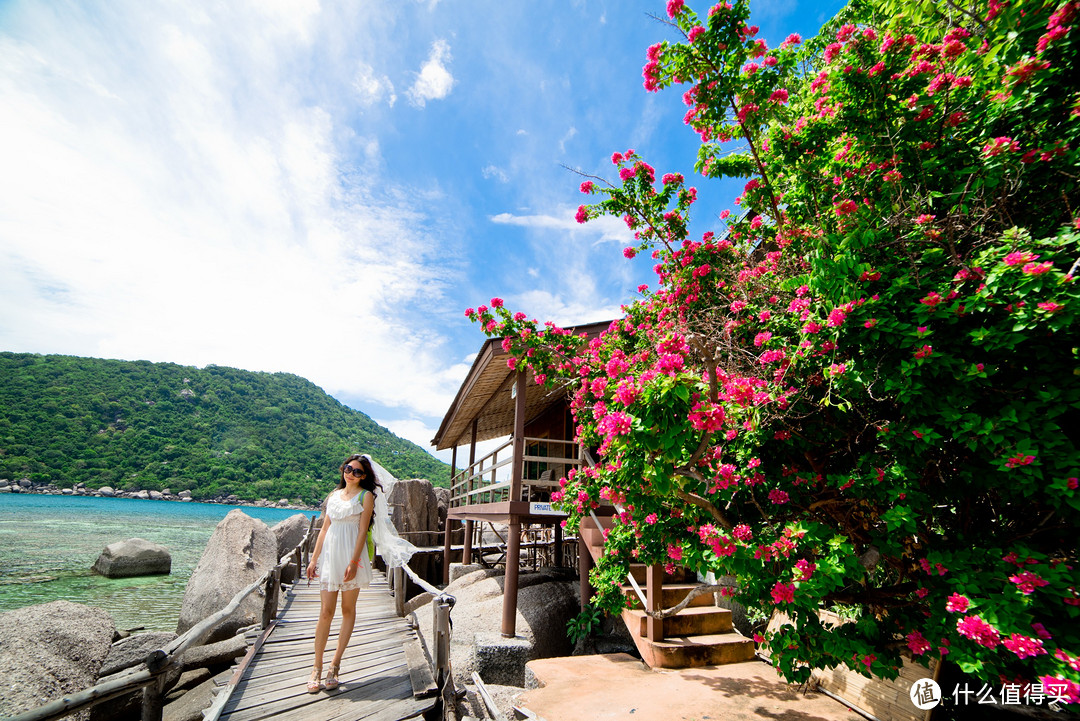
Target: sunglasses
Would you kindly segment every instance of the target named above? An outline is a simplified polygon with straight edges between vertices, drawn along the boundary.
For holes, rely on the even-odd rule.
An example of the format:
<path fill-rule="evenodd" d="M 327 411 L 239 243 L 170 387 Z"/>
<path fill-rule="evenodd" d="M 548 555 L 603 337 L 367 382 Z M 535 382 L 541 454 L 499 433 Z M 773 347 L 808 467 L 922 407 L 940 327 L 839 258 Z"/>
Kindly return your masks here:
<path fill-rule="evenodd" d="M 345 474 L 351 474 L 359 477 L 367 474 L 366 473 L 363 468 L 354 467 L 346 465 L 342 472 Z"/>

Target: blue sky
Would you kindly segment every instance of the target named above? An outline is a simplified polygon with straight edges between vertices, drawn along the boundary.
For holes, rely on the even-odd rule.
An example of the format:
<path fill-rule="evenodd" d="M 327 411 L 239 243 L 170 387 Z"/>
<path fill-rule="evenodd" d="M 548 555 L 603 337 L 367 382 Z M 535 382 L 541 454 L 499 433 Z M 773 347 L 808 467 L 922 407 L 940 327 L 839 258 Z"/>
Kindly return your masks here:
<path fill-rule="evenodd" d="M 229 366 L 302 375 L 398 434 L 426 447 L 485 337 L 463 315 L 464 309 L 501 296 L 511 308 L 564 325 L 612 318 L 653 275 L 651 258 L 623 259 L 629 232 L 616 220 L 574 223 L 580 178 L 563 166 L 614 179 L 611 153 L 633 147 L 659 171 L 682 171 L 700 190 L 692 230 L 719 229 L 717 214 L 739 193 L 740 185 L 692 179 L 696 136 L 682 124 L 681 90 L 645 93 L 640 75 L 647 45 L 676 35 L 650 15 L 665 16 L 664 0 L 494 1 L 230 0 L 226 2 L 0 0 L 0 350 Z M 753 4 L 753 20 L 772 47 L 794 31 L 809 37 L 844 3 L 773 0 Z"/>

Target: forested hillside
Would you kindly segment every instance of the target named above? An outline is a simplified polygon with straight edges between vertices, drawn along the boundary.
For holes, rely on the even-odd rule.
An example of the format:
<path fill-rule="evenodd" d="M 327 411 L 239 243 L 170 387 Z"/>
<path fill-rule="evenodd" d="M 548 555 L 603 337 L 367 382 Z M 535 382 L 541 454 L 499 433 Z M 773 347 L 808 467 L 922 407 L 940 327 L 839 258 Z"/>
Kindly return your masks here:
<path fill-rule="evenodd" d="M 217 366 L 198 368 L 165 363 L 135 362 L 0 352 L 0 478 L 51 481 L 66 487 L 82 481 L 90 488 L 191 490 L 196 499 L 232 493 L 243 499 L 302 499 L 308 503 L 322 499 L 336 481 L 338 464 L 351 452 L 367 452 L 399 478 L 421 477 L 445 486 L 450 469 L 418 446 L 391 433 L 363 413 L 344 406 L 307 380 L 285 373 L 258 373 Z"/>

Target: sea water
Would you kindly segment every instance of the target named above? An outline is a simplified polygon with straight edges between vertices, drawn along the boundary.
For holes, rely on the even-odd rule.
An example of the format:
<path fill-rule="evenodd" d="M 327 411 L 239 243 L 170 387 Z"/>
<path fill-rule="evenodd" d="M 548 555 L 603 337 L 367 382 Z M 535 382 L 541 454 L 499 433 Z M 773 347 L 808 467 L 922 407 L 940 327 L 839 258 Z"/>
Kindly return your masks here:
<path fill-rule="evenodd" d="M 250 507 L 186 502 L 8 493 L 0 495 L 0 612 L 57 600 L 66 600 L 102 608 L 110 613 L 118 629 L 144 628 L 157 631 L 175 631 L 186 584 L 217 524 L 235 507 L 271 526 L 301 511 L 289 509 Z M 109 579 L 91 572 L 91 568 L 106 545 L 136 536 L 166 546 L 173 561 L 170 575 Z"/>

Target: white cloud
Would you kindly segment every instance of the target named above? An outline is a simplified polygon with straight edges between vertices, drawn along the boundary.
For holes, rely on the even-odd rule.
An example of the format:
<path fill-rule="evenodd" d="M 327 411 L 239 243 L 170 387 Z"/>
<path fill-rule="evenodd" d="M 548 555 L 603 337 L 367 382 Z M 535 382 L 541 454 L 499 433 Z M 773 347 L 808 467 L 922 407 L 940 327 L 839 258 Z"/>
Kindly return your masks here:
<path fill-rule="evenodd" d="M 566 147 L 566 143 L 570 141 L 573 137 L 577 135 L 578 130 L 574 127 L 570 127 L 559 142 L 559 148 L 560 154 L 565 154 Z"/>
<path fill-rule="evenodd" d="M 566 233 L 596 235 L 598 242 L 616 242 L 628 245 L 635 243 L 632 233 L 621 220 L 607 216 L 594 219 L 580 225 L 575 219 L 576 209 L 562 208 L 553 213 L 545 214 L 517 215 L 509 213 L 501 213 L 490 217 L 492 223 L 517 226 L 534 229 L 555 230 Z"/>
<path fill-rule="evenodd" d="M 329 110 L 357 90 L 348 69 L 323 68 L 322 87 L 306 87 L 308 68 L 296 69 L 286 60 L 339 28 L 338 19 L 312 2 L 217 6 L 190 14 L 184 3 L 142 12 L 142 2 L 102 18 L 94 32 L 70 32 L 66 16 L 29 3 L 21 9 L 28 22 L 0 32 L 0 267 L 0 347 L 9 350 L 229 366 L 300 374 L 332 393 L 342 391 L 413 415 L 441 417 L 464 372 L 446 365 L 444 339 L 429 327 L 403 321 L 401 314 L 421 300 L 437 306 L 459 264 L 453 244 L 442 238 L 437 245 L 427 231 L 430 196 L 379 177 L 379 139 L 355 133 Z"/>
<path fill-rule="evenodd" d="M 393 82 L 385 75 L 377 75 L 372 67 L 362 62 L 358 65 L 356 74 L 353 81 L 353 85 L 357 92 L 362 105 L 371 105 L 385 101 L 389 107 L 393 107 L 397 99 Z"/>
<path fill-rule="evenodd" d="M 482 174 L 485 179 L 491 179 L 493 178 L 503 183 L 509 182 L 509 178 L 506 173 L 506 172 L 491 163 L 482 170 Z"/>
<path fill-rule="evenodd" d="M 450 49 L 445 40 L 440 39 L 433 43 L 428 59 L 421 68 L 416 80 L 407 92 L 411 103 L 418 107 L 424 107 L 428 100 L 443 99 L 450 93 L 455 81 L 453 76 L 446 67 L 446 63 L 451 59 Z"/>

